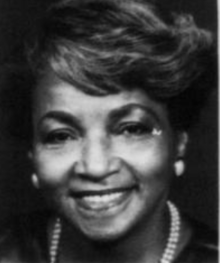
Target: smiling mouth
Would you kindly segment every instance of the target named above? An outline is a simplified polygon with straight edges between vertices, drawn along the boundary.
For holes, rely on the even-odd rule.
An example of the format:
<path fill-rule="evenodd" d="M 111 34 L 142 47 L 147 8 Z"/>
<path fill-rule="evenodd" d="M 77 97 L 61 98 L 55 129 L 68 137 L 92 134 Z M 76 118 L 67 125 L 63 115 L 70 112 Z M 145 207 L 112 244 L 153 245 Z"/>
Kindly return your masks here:
<path fill-rule="evenodd" d="M 88 191 L 74 192 L 73 196 L 79 206 L 80 207 L 86 210 L 97 211 L 95 212 L 109 210 L 110 208 L 118 206 L 122 203 L 127 200 L 129 195 L 136 187 L 132 186 L 132 187 L 123 188 L 111 189 L 96 191 Z"/>

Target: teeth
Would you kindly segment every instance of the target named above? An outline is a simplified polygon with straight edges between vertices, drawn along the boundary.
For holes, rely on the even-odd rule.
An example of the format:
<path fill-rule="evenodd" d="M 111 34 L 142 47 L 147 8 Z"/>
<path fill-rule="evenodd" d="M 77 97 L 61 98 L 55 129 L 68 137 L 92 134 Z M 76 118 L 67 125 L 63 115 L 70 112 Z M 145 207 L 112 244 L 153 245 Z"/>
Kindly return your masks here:
<path fill-rule="evenodd" d="M 98 195 L 92 196 L 87 196 L 83 198 L 84 200 L 85 201 L 91 203 L 106 203 L 111 202 L 119 198 L 122 194 L 123 193 L 111 193 L 113 194 L 100 195 L 102 196 Z"/>

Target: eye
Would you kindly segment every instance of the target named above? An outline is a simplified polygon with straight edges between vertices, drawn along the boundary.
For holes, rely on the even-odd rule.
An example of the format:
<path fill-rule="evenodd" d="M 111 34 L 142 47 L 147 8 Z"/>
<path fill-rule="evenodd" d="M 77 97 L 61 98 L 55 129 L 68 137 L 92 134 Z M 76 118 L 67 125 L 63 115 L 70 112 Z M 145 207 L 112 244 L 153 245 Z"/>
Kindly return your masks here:
<path fill-rule="evenodd" d="M 128 124 L 123 127 L 122 127 L 121 131 L 123 134 L 130 135 L 142 135 L 148 132 L 151 132 L 151 128 L 150 130 L 148 126 L 148 128 L 143 125 L 139 124 Z"/>
<path fill-rule="evenodd" d="M 68 141 L 76 139 L 76 135 L 72 132 L 64 130 L 57 130 L 59 131 L 54 131 L 47 134 L 44 138 L 44 143 L 49 144 L 55 144 L 53 145 L 59 144 L 63 144 L 67 142 Z"/>
<path fill-rule="evenodd" d="M 118 129 L 117 128 L 115 133 L 119 135 L 122 134 L 128 136 L 142 136 L 150 134 L 155 134 L 157 130 L 154 126 L 150 124 L 146 125 L 141 123 L 127 123 L 120 125 Z"/>

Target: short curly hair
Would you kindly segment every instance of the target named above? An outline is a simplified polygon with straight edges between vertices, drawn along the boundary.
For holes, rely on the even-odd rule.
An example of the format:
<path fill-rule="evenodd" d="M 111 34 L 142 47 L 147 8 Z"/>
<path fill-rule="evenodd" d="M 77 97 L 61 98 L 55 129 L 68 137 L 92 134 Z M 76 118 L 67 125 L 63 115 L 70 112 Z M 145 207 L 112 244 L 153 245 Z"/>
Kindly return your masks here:
<path fill-rule="evenodd" d="M 216 84 L 217 68 L 216 63 L 215 46 L 212 34 L 208 31 L 198 28 L 191 15 L 180 15 L 174 14 L 165 17 L 153 6 L 145 1 L 137 0 L 67 0 L 53 6 L 46 15 L 38 33 L 34 39 L 33 44 L 28 49 L 28 68 L 23 75 L 17 73 L 15 78 L 22 83 L 23 91 L 17 97 L 12 94 L 20 105 L 25 101 L 31 104 L 31 86 L 35 86 L 37 82 L 50 68 L 61 79 L 77 86 L 84 92 L 96 96 L 102 96 L 112 93 L 140 88 L 157 101 L 165 103 L 168 110 L 170 122 L 174 129 L 181 130 L 187 130 L 194 122 L 209 93 Z M 29 124 L 31 118 L 29 113 L 26 123 Z M 22 129 L 22 133 L 27 139 L 27 134 Z M 25 106 L 27 114 L 30 109 Z"/>

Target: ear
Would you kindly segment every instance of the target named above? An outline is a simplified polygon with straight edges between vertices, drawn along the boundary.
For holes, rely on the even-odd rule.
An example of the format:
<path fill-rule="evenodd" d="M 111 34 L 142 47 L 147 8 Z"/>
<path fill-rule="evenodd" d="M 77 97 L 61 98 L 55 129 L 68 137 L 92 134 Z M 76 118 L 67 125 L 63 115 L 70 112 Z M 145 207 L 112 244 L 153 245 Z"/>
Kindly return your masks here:
<path fill-rule="evenodd" d="M 180 159 L 184 157 L 186 152 L 188 141 L 188 134 L 185 132 L 179 132 L 177 136 L 177 159 Z"/>
<path fill-rule="evenodd" d="M 33 173 L 31 176 L 31 181 L 33 185 L 36 189 L 39 189 L 40 188 L 40 184 L 39 179 L 37 175 L 38 174 Z M 33 154 L 31 150 L 29 150 L 27 154 L 28 155 L 28 159 L 32 162 L 33 165 Z"/>

